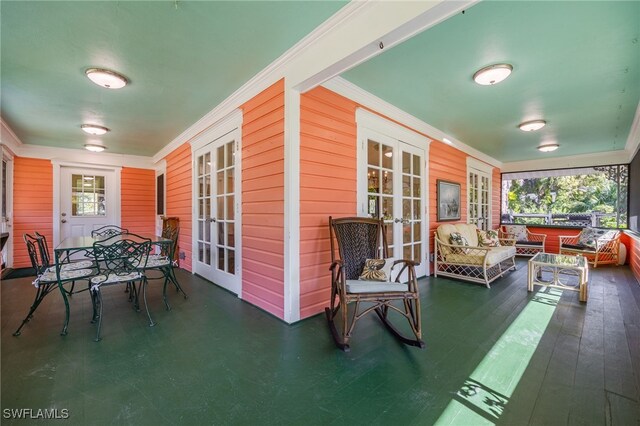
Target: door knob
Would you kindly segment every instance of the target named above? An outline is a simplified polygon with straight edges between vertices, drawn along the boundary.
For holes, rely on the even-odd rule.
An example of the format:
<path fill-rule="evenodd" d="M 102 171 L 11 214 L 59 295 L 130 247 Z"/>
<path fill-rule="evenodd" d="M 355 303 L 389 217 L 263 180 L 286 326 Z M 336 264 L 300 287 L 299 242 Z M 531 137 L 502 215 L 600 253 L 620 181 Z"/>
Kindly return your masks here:
<path fill-rule="evenodd" d="M 66 219 L 62 219 L 61 221 L 62 223 L 66 223 L 67 222 Z"/>
<path fill-rule="evenodd" d="M 214 222 L 215 224 L 216 220 L 215 218 L 209 218 L 208 217 L 207 222 L 211 223 L 212 222 Z"/>

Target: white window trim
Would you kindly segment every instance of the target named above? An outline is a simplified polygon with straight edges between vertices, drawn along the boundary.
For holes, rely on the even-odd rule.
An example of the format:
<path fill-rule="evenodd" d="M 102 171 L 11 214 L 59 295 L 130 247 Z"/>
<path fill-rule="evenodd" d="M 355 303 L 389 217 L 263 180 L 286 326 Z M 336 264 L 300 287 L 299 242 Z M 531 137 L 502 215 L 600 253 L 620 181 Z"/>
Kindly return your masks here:
<path fill-rule="evenodd" d="M 155 200 L 154 207 L 156 219 L 155 222 L 156 234 L 161 236 L 162 230 L 162 217 L 164 216 L 168 216 L 167 211 L 167 190 L 166 192 L 167 184 L 166 160 L 162 160 L 156 164 L 155 175 L 154 187 L 155 191 Z M 164 196 L 163 215 L 157 215 L 157 179 L 159 175 L 164 175 L 164 184 L 163 186 Z"/>
<path fill-rule="evenodd" d="M 7 220 L 0 225 L 0 231 L 11 233 L 5 245 L 4 251 L 6 255 L 6 267 L 8 268 L 13 266 L 13 215 L 13 191 L 14 157 L 12 152 L 3 145 L 0 149 L 0 158 L 5 161 L 7 166 L 6 183 L 7 192 L 6 197 L 6 204 L 5 208 L 6 212 L 6 218 L 0 217 L 0 221 Z"/>

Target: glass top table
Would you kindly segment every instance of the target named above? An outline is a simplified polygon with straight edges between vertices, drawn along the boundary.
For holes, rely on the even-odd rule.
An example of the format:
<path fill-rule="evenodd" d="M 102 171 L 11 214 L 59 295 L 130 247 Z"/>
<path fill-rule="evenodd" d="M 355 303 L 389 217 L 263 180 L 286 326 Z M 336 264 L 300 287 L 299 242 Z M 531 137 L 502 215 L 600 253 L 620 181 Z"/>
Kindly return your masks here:
<path fill-rule="evenodd" d="M 586 258 L 582 256 L 576 256 L 547 253 L 538 253 L 528 261 L 528 292 L 533 291 L 535 285 L 558 288 L 565 290 L 578 291 L 580 302 L 586 302 L 588 295 L 588 263 Z M 576 277 L 576 284 L 570 284 L 568 280 L 569 275 Z M 543 279 L 543 272 L 550 273 L 552 278 L 547 279 Z"/>

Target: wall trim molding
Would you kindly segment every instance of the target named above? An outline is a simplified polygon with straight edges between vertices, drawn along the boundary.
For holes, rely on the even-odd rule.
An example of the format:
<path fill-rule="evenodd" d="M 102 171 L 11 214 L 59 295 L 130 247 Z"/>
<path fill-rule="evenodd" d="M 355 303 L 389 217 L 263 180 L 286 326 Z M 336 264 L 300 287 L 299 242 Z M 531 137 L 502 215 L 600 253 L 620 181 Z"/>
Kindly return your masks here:
<path fill-rule="evenodd" d="M 0 143 L 5 146 L 8 151 L 10 151 L 14 156 L 19 151 L 21 146 L 25 144 L 21 141 L 18 137 L 4 120 L 0 116 Z"/>
<path fill-rule="evenodd" d="M 487 173 L 491 175 L 493 172 L 493 167 L 490 165 L 484 162 L 478 160 L 472 157 L 468 157 L 467 156 L 466 161 L 467 168 L 471 168 Z"/>
<path fill-rule="evenodd" d="M 453 142 L 451 145 L 469 155 L 487 163 L 495 167 L 502 168 L 503 163 L 496 159 L 485 154 L 478 150 L 467 145 L 433 126 L 389 103 L 341 77 L 336 77 L 328 81 L 321 85 L 330 90 L 348 98 L 371 110 L 388 117 L 434 140 L 442 141 L 445 137 Z"/>
<path fill-rule="evenodd" d="M 235 130 L 242 127 L 243 119 L 243 113 L 241 109 L 235 109 L 219 120 L 213 125 L 205 130 L 189 141 L 192 152 L 194 152 L 199 149 Z"/>
<path fill-rule="evenodd" d="M 635 113 L 631 128 L 625 145 L 625 149 L 628 153 L 628 162 L 631 162 L 640 147 L 640 103 L 639 103 Z"/>
<path fill-rule="evenodd" d="M 628 152 L 624 150 L 610 152 L 582 154 L 582 155 L 567 156 L 544 159 L 529 160 L 505 163 L 501 169 L 501 173 L 539 170 L 543 170 L 567 168 L 588 167 L 599 165 L 628 164 L 631 160 Z"/>

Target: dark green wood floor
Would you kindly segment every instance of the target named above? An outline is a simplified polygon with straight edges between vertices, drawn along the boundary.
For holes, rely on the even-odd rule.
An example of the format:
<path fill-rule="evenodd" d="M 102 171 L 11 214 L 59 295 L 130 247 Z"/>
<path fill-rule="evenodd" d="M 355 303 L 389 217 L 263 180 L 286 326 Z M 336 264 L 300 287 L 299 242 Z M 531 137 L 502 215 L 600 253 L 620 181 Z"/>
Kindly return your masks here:
<path fill-rule="evenodd" d="M 28 278 L 2 281 L 1 401 L 4 424 L 28 424 L 23 420 L 7 420 L 7 409 L 67 409 L 69 420 L 39 420 L 37 424 L 131 424 L 135 425 L 264 424 L 459 424 L 640 425 L 640 287 L 626 267 L 592 269 L 589 304 L 579 304 L 576 293 L 529 294 L 526 290 L 526 262 L 519 261 L 517 271 L 495 282 L 490 290 L 480 286 L 447 279 L 423 279 L 421 283 L 425 351 L 400 345 L 380 324 L 374 315 L 359 322 L 348 354 L 334 348 L 323 315 L 289 326 L 202 279 L 179 270 L 178 277 L 190 297 L 187 301 L 171 291 L 172 312 L 163 310 L 158 283 L 152 288 L 149 303 L 158 326 L 148 328 L 145 313 L 135 313 L 119 287 L 105 290 L 103 340 L 94 343 L 95 326 L 89 323 L 91 310 L 87 292 L 73 296 L 70 334 L 60 337 L 64 308 L 58 292 L 48 297 L 18 338 L 11 335 L 28 309 L 34 290 Z"/>

